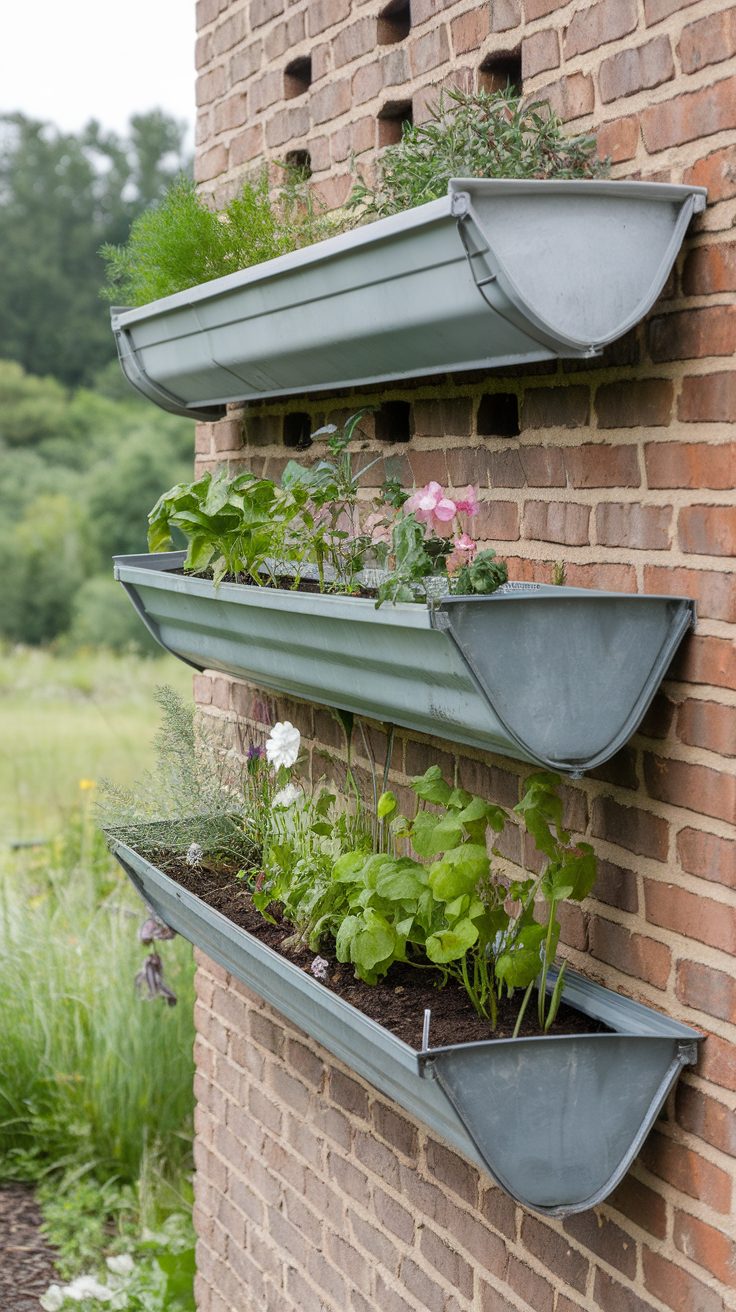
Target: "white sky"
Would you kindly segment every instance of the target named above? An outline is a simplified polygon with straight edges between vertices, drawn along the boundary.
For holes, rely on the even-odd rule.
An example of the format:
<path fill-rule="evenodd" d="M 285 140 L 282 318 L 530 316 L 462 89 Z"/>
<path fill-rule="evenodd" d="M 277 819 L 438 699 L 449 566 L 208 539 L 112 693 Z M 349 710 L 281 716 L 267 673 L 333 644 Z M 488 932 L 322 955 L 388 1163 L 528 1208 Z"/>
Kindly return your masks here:
<path fill-rule="evenodd" d="M 188 146 L 193 143 L 195 0 L 0 0 L 0 114 L 20 110 L 30 117 L 50 121 L 65 130 L 76 131 L 94 116 L 106 128 L 124 132 L 130 115 L 159 107 L 189 124 Z"/>

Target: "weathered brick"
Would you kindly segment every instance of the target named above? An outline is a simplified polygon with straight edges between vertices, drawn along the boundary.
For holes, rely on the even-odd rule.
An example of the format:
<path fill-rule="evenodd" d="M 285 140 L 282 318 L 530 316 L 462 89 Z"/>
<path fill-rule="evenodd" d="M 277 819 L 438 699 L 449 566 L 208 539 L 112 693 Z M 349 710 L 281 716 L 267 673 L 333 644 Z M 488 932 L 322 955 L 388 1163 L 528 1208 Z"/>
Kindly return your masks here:
<path fill-rule="evenodd" d="M 660 1254 L 644 1247 L 642 1251 L 645 1287 L 656 1297 L 676 1312 L 720 1312 L 724 1312 L 724 1302 L 720 1293 L 708 1287 L 685 1270 Z"/>
<path fill-rule="evenodd" d="M 421 1229 L 420 1244 L 420 1251 L 430 1266 L 440 1273 L 463 1298 L 472 1298 L 474 1281 L 473 1268 L 459 1253 L 429 1227 L 425 1226 Z"/>
<path fill-rule="evenodd" d="M 538 94 L 540 98 L 548 100 L 552 108 L 564 122 L 574 119 L 589 113 L 593 110 L 595 99 L 593 79 L 582 71 L 561 77 L 558 81 L 540 88 Z"/>
<path fill-rule="evenodd" d="M 716 241 L 706 245 L 699 246 L 688 253 L 683 271 L 682 286 L 686 295 L 705 295 L 736 290 L 736 241 Z"/>
<path fill-rule="evenodd" d="M 736 1157 L 736 1120 L 730 1107 L 682 1079 L 678 1085 L 676 1096 L 676 1116 L 678 1124 L 685 1130 L 732 1157 Z"/>
<path fill-rule="evenodd" d="M 723 638 L 697 635 L 691 637 L 679 652 L 672 669 L 673 676 L 688 682 L 699 684 L 707 684 L 736 690 L 736 651 L 730 638 Z"/>
<path fill-rule="evenodd" d="M 736 1014 L 736 980 L 730 975 L 700 963 L 683 960 L 678 963 L 676 974 L 676 994 L 685 1005 L 691 1006 L 707 1014 L 731 1022 Z"/>
<path fill-rule="evenodd" d="M 478 1170 L 456 1153 L 431 1139 L 428 1142 L 426 1152 L 427 1164 L 430 1174 L 469 1204 L 473 1205 L 477 1202 L 479 1183 Z"/>
<path fill-rule="evenodd" d="M 507 1282 L 511 1288 L 524 1302 L 527 1307 L 534 1308 L 534 1312 L 552 1312 L 554 1301 L 554 1290 L 551 1284 L 534 1270 L 514 1256 L 510 1254 L 506 1276 Z"/>
<path fill-rule="evenodd" d="M 731 489 L 736 478 L 736 443 L 721 443 L 717 444 L 674 442 L 658 442 L 645 445 L 645 465 L 648 486 L 653 489 L 689 488 L 704 489 Z M 736 405 L 736 384 L 733 399 Z M 733 377 L 736 383 L 736 373 Z"/>
<path fill-rule="evenodd" d="M 672 884 L 646 878 L 644 882 L 646 917 L 649 922 L 728 953 L 736 954 L 736 908 L 695 894 Z"/>
<path fill-rule="evenodd" d="M 613 1207 L 629 1220 L 657 1238 L 661 1239 L 665 1238 L 667 1227 L 667 1207 L 663 1197 L 629 1173 L 607 1201 L 607 1205 Z"/>
<path fill-rule="evenodd" d="M 710 205 L 736 194 L 736 146 L 730 145 L 713 151 L 697 161 L 685 171 L 684 182 L 707 187 Z"/>
<path fill-rule="evenodd" d="M 655 24 L 674 13 L 688 7 L 696 2 L 696 0 L 644 0 L 644 11 L 647 24 L 651 26 Z"/>
<path fill-rule="evenodd" d="M 609 157 L 613 164 L 633 159 L 636 154 L 640 137 L 640 120 L 636 114 L 628 117 L 618 118 L 600 125 L 596 134 L 599 157 L 604 158 Z"/>
<path fill-rule="evenodd" d="M 660 861 L 666 861 L 668 853 L 668 821 L 637 808 L 625 806 L 609 797 L 595 798 L 593 803 L 591 825 L 593 835 L 624 847 L 633 852 Z"/>
<path fill-rule="evenodd" d="M 655 1131 L 648 1138 L 642 1151 L 642 1159 L 649 1170 L 681 1192 L 699 1200 L 719 1213 L 729 1214 L 732 1186 L 727 1172 L 684 1145 Z"/>
<path fill-rule="evenodd" d="M 623 1286 L 606 1272 L 598 1267 L 595 1272 L 594 1292 L 596 1312 L 599 1308 L 601 1312 L 655 1312 L 654 1306 L 647 1300 L 641 1297 L 629 1287 Z"/>
<path fill-rule="evenodd" d="M 585 1291 L 589 1267 L 589 1262 L 586 1256 L 576 1248 L 571 1246 L 565 1235 L 552 1228 L 537 1217 L 525 1213 L 522 1220 L 521 1235 L 522 1241 L 530 1253 L 537 1258 L 542 1265 L 567 1285 L 581 1292 Z"/>
<path fill-rule="evenodd" d="M 377 1133 L 400 1152 L 413 1159 L 417 1157 L 417 1129 L 409 1120 L 387 1104 L 379 1101 L 374 1105 L 373 1118 Z"/>
<path fill-rule="evenodd" d="M 595 513 L 596 540 L 603 545 L 628 547 L 638 549 L 665 550 L 670 546 L 670 527 L 672 516 L 672 508 L 668 506 L 647 506 L 638 504 L 618 503 L 599 503 Z"/>
<path fill-rule="evenodd" d="M 443 26 L 434 28 L 417 38 L 410 47 L 409 57 L 413 76 L 417 77 L 432 70 L 448 60 L 450 56 L 447 29 Z"/>
<path fill-rule="evenodd" d="M 678 517 L 678 535 L 680 546 L 685 553 L 694 554 L 732 556 L 736 555 L 736 506 L 688 506 L 681 510 Z"/>
<path fill-rule="evenodd" d="M 555 30 L 542 30 L 524 39 L 521 46 L 522 68 L 522 78 L 525 82 L 543 71 L 558 67 L 560 63 L 559 40 Z"/>
<path fill-rule="evenodd" d="M 736 9 L 732 7 L 719 13 L 714 13 L 690 24 L 684 28 L 679 44 L 678 49 L 683 72 L 688 73 L 696 72 L 705 67 L 727 60 L 736 53 Z"/>
<path fill-rule="evenodd" d="M 624 926 L 595 915 L 589 922 L 590 955 L 615 967 L 626 974 L 645 981 L 660 989 L 667 987 L 671 966 L 671 951 L 666 945 L 646 936 L 632 932 Z"/>
<path fill-rule="evenodd" d="M 683 869 L 695 876 L 736 888 L 736 863 L 732 841 L 698 829 L 686 827 L 677 834 L 677 854 Z"/>
<path fill-rule="evenodd" d="M 349 17 L 351 8 L 350 0 L 311 0 L 307 9 L 308 21 L 308 33 L 311 38 L 315 36 Z"/>
<path fill-rule="evenodd" d="M 491 8 L 491 25 L 493 32 L 507 31 L 519 25 L 521 21 L 521 0 L 496 0 Z"/>
<path fill-rule="evenodd" d="M 350 62 L 375 49 L 377 19 L 373 16 L 361 18 L 339 31 L 334 40 L 333 46 L 334 67 L 338 68 Z"/>
<path fill-rule="evenodd" d="M 490 6 L 484 5 L 459 16 L 451 21 L 450 28 L 451 40 L 453 51 L 456 55 L 477 51 L 487 36 L 490 30 Z"/>
<path fill-rule="evenodd" d="M 636 1245 L 631 1236 L 607 1217 L 598 1215 L 591 1210 L 567 1218 L 564 1223 L 564 1230 L 588 1250 L 632 1280 L 635 1276 L 637 1263 Z"/>
<path fill-rule="evenodd" d="M 698 699 L 688 699 L 679 707 L 677 723 L 677 734 L 680 741 L 731 757 L 736 756 L 736 708 Z M 736 861 L 736 850 L 733 859 Z"/>
<path fill-rule="evenodd" d="M 194 178 L 196 182 L 206 182 L 226 171 L 228 156 L 227 146 L 219 143 L 210 149 L 195 156 L 194 169 Z"/>
<path fill-rule="evenodd" d="M 286 0 L 251 0 L 249 11 L 250 28 L 254 29 L 267 23 L 284 12 Z M 327 0 L 321 0 L 323 4 Z"/>
<path fill-rule="evenodd" d="M 590 540 L 589 531 L 590 507 L 567 502 L 528 502 L 524 506 L 523 529 L 525 537 L 546 541 L 574 545 L 587 544 Z"/>
<path fill-rule="evenodd" d="M 736 813 L 736 778 L 711 768 L 679 760 L 662 759 L 646 753 L 644 760 L 644 771 L 647 787 L 651 796 L 674 806 L 681 806 L 731 823 Z"/>
<path fill-rule="evenodd" d="M 524 393 L 522 415 L 522 427 L 525 429 L 566 427 L 571 428 L 587 424 L 589 419 L 590 396 L 588 389 L 582 386 L 567 385 L 562 387 L 551 387 L 531 388 Z"/>
<path fill-rule="evenodd" d="M 693 309 L 656 317 L 649 321 L 648 328 L 649 347 L 652 357 L 656 362 L 693 359 L 709 356 L 730 356 L 736 349 L 736 307 L 726 305 Z M 736 94 L 733 101 L 736 107 Z"/>
<path fill-rule="evenodd" d="M 731 78 L 689 93 L 682 93 L 675 97 L 644 109 L 641 118 L 643 138 L 648 151 L 652 154 L 672 146 L 703 138 L 721 131 L 726 131 L 736 126 L 736 78 Z"/>
<path fill-rule="evenodd" d="M 570 483 L 575 488 L 618 487 L 639 487 L 641 482 L 637 449 L 632 445 L 589 444 L 565 448 L 563 454 Z"/>
<path fill-rule="evenodd" d="M 593 894 L 598 900 L 621 910 L 635 913 L 638 909 L 637 877 L 635 871 L 599 858 L 597 865 L 597 875 Z"/>
<path fill-rule="evenodd" d="M 649 592 L 691 597 L 696 601 L 698 614 L 704 618 L 712 618 L 730 621 L 736 620 L 736 576 L 730 571 L 699 570 L 664 566 L 644 565 L 644 589 Z M 697 681 L 709 682 L 707 678 Z"/>
<path fill-rule="evenodd" d="M 603 61 L 599 71 L 599 85 L 602 103 L 609 103 L 657 86 L 672 79 L 676 75 L 670 39 L 662 34 L 641 46 L 620 52 Z"/>
<path fill-rule="evenodd" d="M 312 124 L 320 124 L 337 118 L 351 108 L 351 95 L 350 84 L 348 80 L 344 79 L 339 81 L 330 82 L 313 93 L 310 102 Z"/>
<path fill-rule="evenodd" d="M 595 402 L 599 428 L 606 429 L 665 426 L 670 423 L 675 386 L 670 379 L 658 379 L 629 380 L 602 385 L 597 389 Z"/>
<path fill-rule="evenodd" d="M 519 508 L 514 502 L 495 501 L 482 503 L 478 514 L 474 521 L 474 528 L 478 538 L 494 541 L 517 541 L 520 535 L 519 522 Z"/>
<path fill-rule="evenodd" d="M 637 27 L 638 17 L 636 0 L 598 0 L 598 2 L 581 9 L 574 13 L 566 29 L 564 39 L 564 53 L 566 59 L 600 47 L 632 32 Z"/>
<path fill-rule="evenodd" d="M 225 66 L 219 66 L 197 77 L 195 85 L 196 93 L 196 105 L 200 107 L 211 103 L 225 94 L 226 89 Z"/>

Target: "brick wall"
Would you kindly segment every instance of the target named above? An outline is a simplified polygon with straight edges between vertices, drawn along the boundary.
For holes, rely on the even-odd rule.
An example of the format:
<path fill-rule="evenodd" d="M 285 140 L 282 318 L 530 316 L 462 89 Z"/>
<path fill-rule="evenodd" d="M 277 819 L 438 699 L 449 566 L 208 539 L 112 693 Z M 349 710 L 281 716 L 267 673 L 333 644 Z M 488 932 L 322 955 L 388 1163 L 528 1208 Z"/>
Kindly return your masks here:
<path fill-rule="evenodd" d="M 736 593 L 733 574 L 736 378 L 731 359 L 736 343 L 736 7 L 723 0 L 454 0 L 411 0 L 412 27 L 383 19 L 376 0 L 198 0 L 198 176 L 202 188 L 221 202 L 254 162 L 306 150 L 326 203 L 339 204 L 346 194 L 351 150 L 366 162 L 410 104 L 417 122 L 437 85 L 488 80 L 520 58 L 525 91 L 545 92 L 573 131 L 595 127 L 615 175 L 707 184 L 710 206 L 697 220 L 663 296 L 648 320 L 596 361 L 552 364 L 317 399 L 253 406 L 197 431 L 198 468 L 222 462 L 277 474 L 286 458 L 283 415 L 307 413 L 314 427 L 368 402 L 403 401 L 366 438 L 404 481 L 481 485 L 483 535 L 509 560 L 511 576 L 548 579 L 552 561 L 565 560 L 569 583 L 691 595 L 700 618 L 638 735 L 611 763 L 566 790 L 569 824 L 596 845 L 602 866 L 595 894 L 565 917 L 565 953 L 587 974 L 709 1032 L 697 1073 L 686 1075 L 630 1176 L 608 1204 L 562 1224 L 518 1210 L 458 1155 L 437 1143 L 205 960 L 199 960 L 197 1198 L 200 1312 L 434 1308 L 447 1312 L 576 1312 L 722 1312 L 736 1307 L 736 1263 L 732 1214 L 736 1148 L 736 865 L 733 822 L 736 811 Z M 272 699 L 220 675 L 196 677 L 196 694 L 212 733 L 240 745 L 278 714 L 301 726 L 317 777 L 341 758 L 340 739 L 331 715 L 317 707 Z M 469 788 L 512 806 L 527 770 L 519 764 L 405 734 L 393 753 L 397 787 L 435 759 Z M 505 855 L 519 860 L 521 836 L 511 829 Z"/>

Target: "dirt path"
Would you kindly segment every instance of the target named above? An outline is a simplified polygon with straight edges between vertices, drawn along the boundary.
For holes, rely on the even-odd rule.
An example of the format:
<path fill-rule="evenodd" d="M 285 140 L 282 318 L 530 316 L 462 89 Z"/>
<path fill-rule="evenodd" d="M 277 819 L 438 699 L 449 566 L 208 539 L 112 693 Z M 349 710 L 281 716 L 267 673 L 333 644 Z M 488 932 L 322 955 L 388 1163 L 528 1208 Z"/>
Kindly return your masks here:
<path fill-rule="evenodd" d="M 41 1216 L 31 1189 L 16 1184 L 0 1185 L 0 1309 L 4 1312 L 39 1312 L 39 1297 L 54 1279 L 53 1251 L 39 1233 Z"/>

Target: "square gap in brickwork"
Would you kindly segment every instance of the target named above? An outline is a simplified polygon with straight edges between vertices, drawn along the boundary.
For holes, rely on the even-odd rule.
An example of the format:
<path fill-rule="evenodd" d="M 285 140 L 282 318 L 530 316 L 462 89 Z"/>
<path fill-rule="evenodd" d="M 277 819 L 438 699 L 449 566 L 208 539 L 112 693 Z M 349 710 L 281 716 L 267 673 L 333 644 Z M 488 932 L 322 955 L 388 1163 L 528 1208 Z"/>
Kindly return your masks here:
<path fill-rule="evenodd" d="M 378 145 L 383 146 L 397 144 L 402 138 L 404 126 L 411 127 L 413 123 L 413 108 L 411 100 L 402 100 L 400 101 L 388 101 L 380 110 L 378 116 Z"/>
<path fill-rule="evenodd" d="M 481 398 L 477 419 L 477 434 L 483 437 L 515 437 L 520 435 L 519 412 L 519 404 L 517 394 L 500 392 L 486 394 Z"/>
<path fill-rule="evenodd" d="M 480 91 L 493 92 L 510 88 L 517 92 L 522 92 L 522 77 L 521 50 L 517 49 L 512 51 L 498 52 L 488 56 L 482 62 L 478 71 L 478 84 Z"/>
<path fill-rule="evenodd" d="M 380 441 L 395 443 L 410 441 L 412 434 L 412 408 L 410 402 L 400 401 L 388 401 L 383 404 L 375 415 L 375 428 L 376 438 Z"/>
<path fill-rule="evenodd" d="M 380 11 L 378 18 L 377 39 L 379 45 L 395 44 L 401 42 L 408 36 L 411 29 L 411 7 L 410 0 L 393 0 Z"/>
<path fill-rule="evenodd" d="M 312 63 L 311 56 L 304 56 L 294 60 L 287 65 L 284 71 L 284 99 L 292 99 L 305 93 L 310 87 L 312 80 Z"/>
<path fill-rule="evenodd" d="M 302 451 L 306 450 L 312 445 L 311 428 L 311 416 L 304 412 L 295 412 L 284 416 L 283 422 L 283 443 L 287 448 Z"/>
<path fill-rule="evenodd" d="M 302 149 L 298 149 L 286 152 L 285 159 L 286 163 L 301 180 L 306 181 L 312 176 L 311 157 L 309 151 Z"/>

